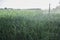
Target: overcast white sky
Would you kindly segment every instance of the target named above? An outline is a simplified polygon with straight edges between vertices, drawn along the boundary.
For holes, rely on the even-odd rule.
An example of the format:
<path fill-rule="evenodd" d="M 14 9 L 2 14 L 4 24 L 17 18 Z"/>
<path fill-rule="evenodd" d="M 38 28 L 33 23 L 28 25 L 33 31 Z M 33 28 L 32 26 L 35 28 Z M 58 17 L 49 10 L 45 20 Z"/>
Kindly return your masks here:
<path fill-rule="evenodd" d="M 51 8 L 54 8 L 59 5 L 59 0 L 0 0 L 0 9 L 1 7 L 14 8 L 19 8 L 23 9 L 30 8 L 39 8 L 44 9 L 48 9 L 48 6 L 50 2 L 51 4 Z"/>

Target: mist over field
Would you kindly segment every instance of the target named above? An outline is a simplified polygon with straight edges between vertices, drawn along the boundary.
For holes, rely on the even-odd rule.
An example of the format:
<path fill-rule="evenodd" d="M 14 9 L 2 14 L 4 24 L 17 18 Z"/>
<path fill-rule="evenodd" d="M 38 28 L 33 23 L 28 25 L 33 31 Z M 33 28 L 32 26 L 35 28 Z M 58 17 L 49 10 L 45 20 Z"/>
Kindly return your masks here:
<path fill-rule="evenodd" d="M 43 1 L 39 0 L 0 0 L 0 5 L 1 3 L 0 8 L 0 40 L 60 40 L 60 7 L 59 0 L 41 0 Z M 51 5 L 49 5 L 50 2 Z"/>

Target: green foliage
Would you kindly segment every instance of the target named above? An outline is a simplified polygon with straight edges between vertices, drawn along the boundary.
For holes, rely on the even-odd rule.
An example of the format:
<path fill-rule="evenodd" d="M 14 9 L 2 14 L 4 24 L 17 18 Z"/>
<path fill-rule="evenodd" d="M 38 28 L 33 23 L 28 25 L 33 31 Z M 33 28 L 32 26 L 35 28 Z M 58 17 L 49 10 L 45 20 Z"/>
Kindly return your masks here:
<path fill-rule="evenodd" d="M 0 40 L 60 40 L 59 36 L 60 38 L 60 14 L 53 14 L 55 13 L 47 14 L 42 14 L 44 13 L 40 10 L 10 10 L 6 9 L 8 10 L 3 9 L 5 10 L 0 10 Z"/>

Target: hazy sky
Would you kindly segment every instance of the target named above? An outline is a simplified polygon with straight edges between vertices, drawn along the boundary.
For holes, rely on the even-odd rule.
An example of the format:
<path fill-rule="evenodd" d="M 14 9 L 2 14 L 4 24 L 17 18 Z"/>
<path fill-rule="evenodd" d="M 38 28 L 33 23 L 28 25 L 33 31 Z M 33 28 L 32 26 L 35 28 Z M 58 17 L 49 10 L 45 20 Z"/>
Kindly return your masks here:
<path fill-rule="evenodd" d="M 51 8 L 54 8 L 59 5 L 59 0 L 0 0 L 0 7 L 4 7 L 13 8 L 19 8 L 23 9 L 24 7 L 24 9 L 29 8 L 39 8 L 44 9 L 48 9 L 48 6 L 50 2 L 51 4 Z"/>

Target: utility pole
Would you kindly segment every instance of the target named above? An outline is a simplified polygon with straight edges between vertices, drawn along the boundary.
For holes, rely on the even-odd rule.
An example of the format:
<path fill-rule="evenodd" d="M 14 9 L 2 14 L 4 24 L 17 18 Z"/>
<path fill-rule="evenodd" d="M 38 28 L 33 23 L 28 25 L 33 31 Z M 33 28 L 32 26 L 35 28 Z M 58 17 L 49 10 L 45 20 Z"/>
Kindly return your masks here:
<path fill-rule="evenodd" d="M 48 15 L 49 18 L 48 19 L 49 21 L 51 17 L 50 12 L 51 14 L 51 4 L 49 2 L 49 6 Z M 50 40 L 50 22 L 48 22 L 49 26 L 48 27 L 48 40 Z"/>
<path fill-rule="evenodd" d="M 50 8 L 51 4 L 49 2 L 49 15 L 51 11 L 51 6 Z"/>

